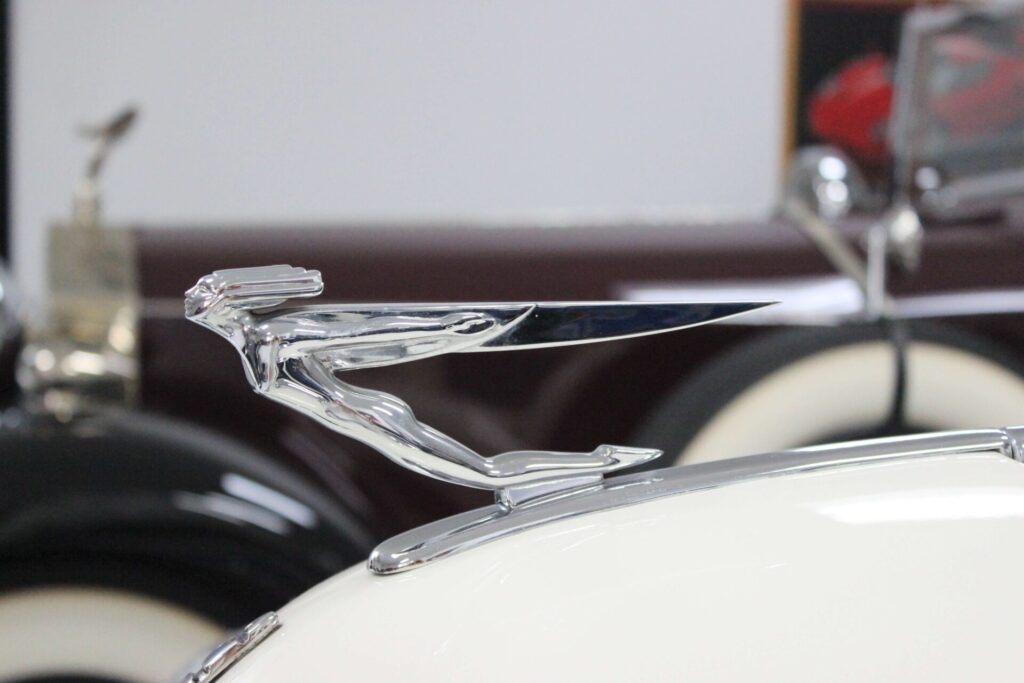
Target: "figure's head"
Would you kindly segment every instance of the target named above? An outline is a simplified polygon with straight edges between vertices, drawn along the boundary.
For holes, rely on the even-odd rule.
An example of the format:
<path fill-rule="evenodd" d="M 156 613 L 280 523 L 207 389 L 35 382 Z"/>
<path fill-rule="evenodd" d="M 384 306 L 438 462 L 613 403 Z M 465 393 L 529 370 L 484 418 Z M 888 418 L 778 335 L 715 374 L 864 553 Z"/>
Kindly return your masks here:
<path fill-rule="evenodd" d="M 276 265 L 218 270 L 199 279 L 197 283 L 185 293 L 185 314 L 188 319 L 211 329 L 226 337 L 233 337 L 240 328 L 252 323 L 254 313 L 277 306 L 293 298 L 307 298 L 319 295 L 323 289 L 323 282 L 319 271 L 293 267 L 286 265 Z"/>
<path fill-rule="evenodd" d="M 212 274 L 200 279 L 193 287 L 186 291 L 185 306 L 186 317 L 192 320 L 201 321 L 207 316 L 214 304 L 220 300 L 221 293 L 214 283 Z"/>

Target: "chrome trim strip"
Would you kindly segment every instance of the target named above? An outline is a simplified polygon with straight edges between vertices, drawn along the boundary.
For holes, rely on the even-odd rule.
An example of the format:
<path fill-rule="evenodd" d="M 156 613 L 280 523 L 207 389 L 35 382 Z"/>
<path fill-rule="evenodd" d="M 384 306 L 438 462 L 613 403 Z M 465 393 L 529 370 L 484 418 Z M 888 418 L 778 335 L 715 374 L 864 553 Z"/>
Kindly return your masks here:
<path fill-rule="evenodd" d="M 724 300 L 736 299 L 741 300 L 761 299 L 781 301 L 777 305 L 753 311 L 743 316 L 723 321 L 724 324 L 763 326 L 830 326 L 867 321 L 863 294 L 855 281 L 844 276 L 814 277 L 712 282 L 625 283 L 616 288 L 616 296 L 629 301 Z M 1024 288 L 939 292 L 894 298 L 892 318 L 905 320 L 980 315 L 1013 314 L 1024 312 Z"/>
<path fill-rule="evenodd" d="M 437 559 L 470 549 L 500 538 L 545 524 L 589 513 L 613 509 L 670 496 L 715 488 L 751 480 L 857 464 L 950 454 L 999 454 L 1019 462 L 1024 460 L 1022 448 L 1023 427 L 1000 429 L 948 432 L 854 442 L 769 453 L 610 478 L 595 486 L 534 501 L 510 510 L 500 504 L 456 515 L 395 536 L 376 547 L 368 559 L 369 571 L 384 575 L 407 571 Z"/>
<path fill-rule="evenodd" d="M 222 676 L 228 669 L 249 653 L 258 645 L 281 627 L 281 620 L 277 613 L 272 611 L 264 614 L 218 645 L 207 655 L 195 673 L 189 672 L 180 679 L 180 683 L 211 683 Z"/>

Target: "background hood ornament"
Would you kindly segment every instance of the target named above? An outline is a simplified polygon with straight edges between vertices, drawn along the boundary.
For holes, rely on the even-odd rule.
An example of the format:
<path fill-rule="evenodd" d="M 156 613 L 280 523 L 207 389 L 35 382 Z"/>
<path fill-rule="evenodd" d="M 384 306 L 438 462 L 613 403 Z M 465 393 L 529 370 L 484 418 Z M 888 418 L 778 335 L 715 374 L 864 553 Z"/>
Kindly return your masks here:
<path fill-rule="evenodd" d="M 520 303 L 345 305 L 314 306 L 266 311 L 291 299 L 314 297 L 324 290 L 320 272 L 282 265 L 217 271 L 200 279 L 186 294 L 185 309 L 187 317 L 227 338 L 241 355 L 248 380 L 258 393 L 306 414 L 335 431 L 365 443 L 398 464 L 431 477 L 466 486 L 494 490 L 499 504 L 509 509 L 538 498 L 598 484 L 605 473 L 646 462 L 662 455 L 660 450 L 602 444 L 589 453 L 514 451 L 486 457 L 417 420 L 408 405 L 388 393 L 353 386 L 338 379 L 337 372 L 396 364 L 448 353 L 514 350 L 620 339 L 680 329 L 719 320 L 764 306 L 770 302 L 674 303 Z"/>

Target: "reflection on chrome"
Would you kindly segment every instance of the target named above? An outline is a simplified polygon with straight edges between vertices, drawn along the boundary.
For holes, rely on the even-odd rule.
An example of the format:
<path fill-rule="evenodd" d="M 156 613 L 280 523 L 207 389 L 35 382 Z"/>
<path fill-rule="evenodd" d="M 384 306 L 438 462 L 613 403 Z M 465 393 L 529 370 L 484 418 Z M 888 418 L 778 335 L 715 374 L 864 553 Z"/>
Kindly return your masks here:
<path fill-rule="evenodd" d="M 215 647 L 204 659 L 196 672 L 187 673 L 180 679 L 180 683 L 212 683 L 232 666 L 249 653 L 258 645 L 281 627 L 281 620 L 276 612 L 268 612 L 249 623 L 235 634 Z"/>
<path fill-rule="evenodd" d="M 277 535 L 283 535 L 290 529 L 288 520 L 268 510 L 254 504 L 215 492 L 201 494 L 185 491 L 180 491 L 173 494 L 172 501 L 176 508 L 190 512 L 202 514 L 240 525 L 253 525 L 267 530 Z"/>
<path fill-rule="evenodd" d="M 259 506 L 306 528 L 314 528 L 317 523 L 316 513 L 306 505 L 292 498 L 248 478 L 234 473 L 228 473 L 222 476 L 221 486 L 226 493 Z"/>
<path fill-rule="evenodd" d="M 827 221 L 834 221 L 847 215 L 853 208 L 863 208 L 870 200 L 868 185 L 858 167 L 846 154 L 836 147 L 821 145 L 800 148 L 794 155 L 788 170 L 784 192 L 785 199 L 799 202 L 819 217 Z"/>

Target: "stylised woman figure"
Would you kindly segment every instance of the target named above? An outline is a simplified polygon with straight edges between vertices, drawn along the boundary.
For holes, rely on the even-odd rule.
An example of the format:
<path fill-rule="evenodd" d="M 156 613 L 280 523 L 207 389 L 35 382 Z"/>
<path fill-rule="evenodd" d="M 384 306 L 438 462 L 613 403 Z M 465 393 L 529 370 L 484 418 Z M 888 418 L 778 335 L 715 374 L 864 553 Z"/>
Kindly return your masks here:
<path fill-rule="evenodd" d="M 331 429 L 369 445 L 401 465 L 439 479 L 478 488 L 503 489 L 548 480 L 596 475 L 648 461 L 662 454 L 659 450 L 603 445 L 588 453 L 514 451 L 486 457 L 415 419 L 409 406 L 391 394 L 350 385 L 336 378 L 339 371 L 384 366 L 447 353 L 472 350 L 506 334 L 529 316 L 535 305 L 523 304 L 464 306 L 438 306 L 424 305 L 364 307 L 340 306 L 314 307 L 261 313 L 257 310 L 275 306 L 289 299 L 317 296 L 324 289 L 319 272 L 288 266 L 220 270 L 205 277 L 186 293 L 186 316 L 229 340 L 242 356 L 248 380 L 257 392 L 309 415 Z"/>

